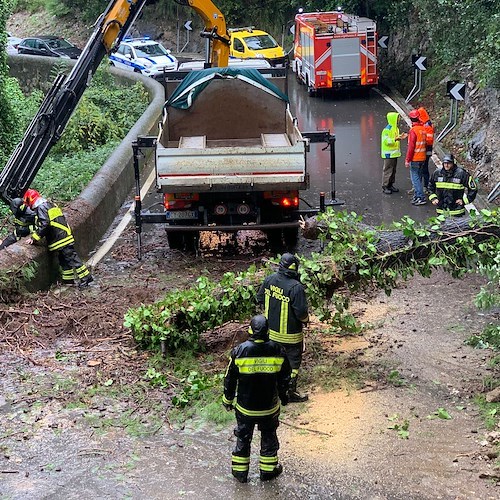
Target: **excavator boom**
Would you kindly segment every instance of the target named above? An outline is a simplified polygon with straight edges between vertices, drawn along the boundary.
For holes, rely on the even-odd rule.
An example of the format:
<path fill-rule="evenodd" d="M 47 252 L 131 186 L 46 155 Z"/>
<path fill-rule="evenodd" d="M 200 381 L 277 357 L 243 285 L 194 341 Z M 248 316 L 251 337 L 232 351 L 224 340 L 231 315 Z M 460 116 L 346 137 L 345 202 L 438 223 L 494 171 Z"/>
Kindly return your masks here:
<path fill-rule="evenodd" d="M 190 6 L 203 20 L 205 24 L 205 29 L 201 34 L 202 37 L 207 38 L 212 41 L 209 63 L 210 67 L 227 67 L 228 65 L 230 50 L 230 36 L 227 31 L 225 19 L 223 15 L 217 7 L 209 0 L 178 0 L 178 3 Z"/>

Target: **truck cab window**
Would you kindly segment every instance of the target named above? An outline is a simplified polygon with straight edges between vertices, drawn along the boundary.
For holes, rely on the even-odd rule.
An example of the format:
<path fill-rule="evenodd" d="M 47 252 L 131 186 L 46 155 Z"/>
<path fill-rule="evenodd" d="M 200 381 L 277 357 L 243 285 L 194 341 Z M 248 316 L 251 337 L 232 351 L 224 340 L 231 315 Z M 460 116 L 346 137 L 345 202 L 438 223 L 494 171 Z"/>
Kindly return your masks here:
<path fill-rule="evenodd" d="M 244 52 L 245 50 L 245 48 L 243 44 L 239 39 L 235 38 L 233 42 L 233 46 L 234 50 L 240 52 Z"/>

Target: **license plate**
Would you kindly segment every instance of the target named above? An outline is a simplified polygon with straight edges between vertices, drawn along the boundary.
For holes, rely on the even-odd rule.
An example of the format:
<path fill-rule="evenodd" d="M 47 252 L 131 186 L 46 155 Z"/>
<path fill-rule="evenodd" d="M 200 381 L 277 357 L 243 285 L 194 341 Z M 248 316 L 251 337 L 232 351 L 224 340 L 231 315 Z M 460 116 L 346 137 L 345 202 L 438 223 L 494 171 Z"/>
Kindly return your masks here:
<path fill-rule="evenodd" d="M 198 213 L 197 211 L 185 210 L 180 210 L 178 211 L 166 211 L 165 213 L 167 221 L 168 220 L 174 220 L 190 219 L 190 220 L 194 219 L 198 219 Z"/>

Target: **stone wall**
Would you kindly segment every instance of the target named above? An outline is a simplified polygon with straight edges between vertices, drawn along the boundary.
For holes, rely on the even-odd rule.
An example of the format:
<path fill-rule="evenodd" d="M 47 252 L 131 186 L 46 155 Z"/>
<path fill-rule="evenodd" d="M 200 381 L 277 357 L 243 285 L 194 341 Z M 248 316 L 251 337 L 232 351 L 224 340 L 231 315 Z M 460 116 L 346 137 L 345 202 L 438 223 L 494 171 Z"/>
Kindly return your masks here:
<path fill-rule="evenodd" d="M 85 258 L 99 241 L 112 222 L 119 209 L 129 194 L 134 184 L 134 172 L 133 168 L 132 143 L 139 135 L 156 135 L 157 129 L 164 103 L 164 89 L 162 85 L 150 78 L 112 68 L 112 73 L 117 77 L 119 84 L 132 85 L 139 81 L 145 86 L 149 96 L 150 104 L 139 120 L 84 190 L 79 197 L 65 207 L 65 214 L 75 234 L 77 251 Z M 34 260 L 39 264 L 36 277 L 30 284 L 30 288 L 37 289 L 48 287 L 57 274 L 57 264 L 45 248 L 29 246 L 22 241 L 0 252 L 0 269 L 13 269 L 22 267 Z M 9 57 L 10 74 L 20 79 L 21 85 L 28 91 L 36 88 L 49 89 L 47 82 L 52 82 L 57 74 L 57 68 L 61 63 L 60 59 L 19 55 Z"/>

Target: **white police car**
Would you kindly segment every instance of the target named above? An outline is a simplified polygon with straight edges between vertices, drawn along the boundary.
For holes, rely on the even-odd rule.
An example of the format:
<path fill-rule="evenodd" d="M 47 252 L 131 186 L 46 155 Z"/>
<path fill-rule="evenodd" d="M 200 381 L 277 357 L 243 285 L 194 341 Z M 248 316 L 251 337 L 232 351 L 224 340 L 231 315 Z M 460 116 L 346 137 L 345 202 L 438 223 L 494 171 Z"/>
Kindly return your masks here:
<path fill-rule="evenodd" d="M 120 44 L 116 52 L 109 56 L 110 64 L 119 68 L 140 73 L 147 76 L 154 76 L 165 71 L 175 71 L 178 67 L 178 60 L 172 55 L 170 50 L 165 49 L 160 43 L 146 38 L 139 39 L 124 39 Z"/>

